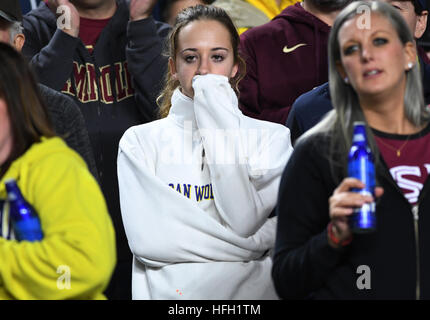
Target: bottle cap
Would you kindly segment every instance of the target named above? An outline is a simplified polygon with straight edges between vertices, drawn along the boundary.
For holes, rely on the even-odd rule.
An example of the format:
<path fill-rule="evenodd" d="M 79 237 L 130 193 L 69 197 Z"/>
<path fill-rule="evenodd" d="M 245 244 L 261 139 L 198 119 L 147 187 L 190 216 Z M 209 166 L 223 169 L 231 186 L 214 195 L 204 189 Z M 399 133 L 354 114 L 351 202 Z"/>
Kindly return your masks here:
<path fill-rule="evenodd" d="M 9 178 L 4 181 L 6 183 L 4 184 L 16 183 L 16 180 L 13 178 Z"/>
<path fill-rule="evenodd" d="M 353 124 L 354 126 L 361 125 L 365 126 L 367 124 L 363 121 L 354 121 Z"/>

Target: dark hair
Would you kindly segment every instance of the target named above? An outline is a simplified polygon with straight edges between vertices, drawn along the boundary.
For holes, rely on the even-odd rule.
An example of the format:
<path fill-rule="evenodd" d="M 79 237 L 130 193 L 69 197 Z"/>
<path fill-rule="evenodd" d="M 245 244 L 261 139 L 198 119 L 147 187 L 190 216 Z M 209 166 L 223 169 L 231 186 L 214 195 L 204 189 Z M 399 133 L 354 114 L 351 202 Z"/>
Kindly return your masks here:
<path fill-rule="evenodd" d="M 230 83 L 238 96 L 238 82 L 244 77 L 246 71 L 244 60 L 240 57 L 239 52 L 240 37 L 234 24 L 228 14 L 221 8 L 210 5 L 197 5 L 197 6 L 185 8 L 178 15 L 174 26 L 168 38 L 168 51 L 167 55 L 175 61 L 177 48 L 178 36 L 183 27 L 194 21 L 205 20 L 212 20 L 217 21 L 227 28 L 230 34 L 233 51 L 234 60 L 239 66 L 238 71 L 234 78 L 230 79 Z M 179 81 L 172 78 L 170 67 L 165 80 L 165 85 L 163 90 L 157 100 L 160 107 L 160 117 L 166 117 L 171 107 L 171 98 L 175 89 L 180 86 Z"/>
<path fill-rule="evenodd" d="M 10 122 L 13 144 L 11 153 L 2 166 L 0 170 L 0 177 L 2 177 L 13 161 L 18 158 L 27 151 L 32 144 L 41 140 L 41 136 L 50 137 L 55 136 L 47 110 L 41 101 L 36 82 L 32 72 L 22 55 L 9 45 L 4 43 L 0 43 L 0 98 L 5 100 L 5 101 Z"/>
<path fill-rule="evenodd" d="M 427 0 L 402 0 L 405 1 L 411 1 L 414 6 L 414 8 L 415 14 L 421 16 L 423 11 L 427 10 Z"/>
<path fill-rule="evenodd" d="M 179 1 L 185 1 L 183 0 L 167 0 L 165 3 L 164 7 L 162 10 L 161 17 L 163 21 L 167 23 L 169 18 L 170 11 L 173 5 L 174 4 Z M 202 4 L 208 5 L 212 4 L 215 0 L 202 0 L 200 1 L 204 3 Z"/>

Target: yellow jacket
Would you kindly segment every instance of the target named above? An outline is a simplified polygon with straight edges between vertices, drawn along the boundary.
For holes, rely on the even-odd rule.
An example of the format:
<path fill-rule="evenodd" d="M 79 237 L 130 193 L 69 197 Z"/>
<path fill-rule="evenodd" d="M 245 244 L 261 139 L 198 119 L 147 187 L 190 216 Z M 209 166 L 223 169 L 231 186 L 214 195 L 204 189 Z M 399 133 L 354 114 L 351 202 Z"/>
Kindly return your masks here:
<path fill-rule="evenodd" d="M 271 20 L 289 5 L 293 5 L 301 0 L 282 0 L 279 7 L 275 0 L 216 0 L 213 5 L 221 7 L 229 14 L 236 26 L 239 34 L 242 33 L 250 28 L 269 22 Z"/>
<path fill-rule="evenodd" d="M 6 200 L 5 179 L 15 178 L 25 199 L 34 206 L 39 215 L 44 236 L 43 241 L 35 242 L 8 240 L 0 236 L 0 299 L 105 299 L 103 292 L 108 284 L 116 261 L 115 238 L 112 223 L 100 188 L 88 170 L 84 161 L 59 138 L 42 138 L 42 142 L 33 144 L 27 152 L 14 162 L 0 181 L 0 199 Z M 2 235 L 7 227 L 8 213 L 5 209 L 2 218 Z"/>

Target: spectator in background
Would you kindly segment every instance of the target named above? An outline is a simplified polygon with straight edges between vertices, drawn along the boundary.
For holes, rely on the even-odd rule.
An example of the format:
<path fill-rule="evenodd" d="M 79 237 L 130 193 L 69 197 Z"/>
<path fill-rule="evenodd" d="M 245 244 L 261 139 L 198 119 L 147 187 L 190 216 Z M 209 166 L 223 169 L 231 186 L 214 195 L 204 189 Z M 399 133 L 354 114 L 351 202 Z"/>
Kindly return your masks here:
<path fill-rule="evenodd" d="M 305 132 L 319 122 L 326 113 L 333 109 L 330 97 L 329 87 L 328 82 L 302 95 L 295 101 L 287 120 L 286 125 L 291 129 L 291 139 L 293 144 Z M 403 1 L 381 0 L 390 4 L 400 12 L 407 24 L 415 39 L 419 39 L 424 33 L 426 29 L 428 17 L 427 2 L 424 0 L 407 0 Z M 423 79 L 424 96 L 426 104 L 430 104 L 430 67 L 428 58 L 425 51 L 421 46 L 417 45 L 417 57 L 422 75 Z"/>
<path fill-rule="evenodd" d="M 427 58 L 429 58 L 430 60 L 430 29 L 429 25 L 430 23 L 430 19 L 427 19 L 427 26 L 426 31 L 422 37 L 420 38 L 418 43 L 426 52 Z"/>
<path fill-rule="evenodd" d="M 103 292 L 109 282 L 115 263 L 115 240 L 114 231 L 100 187 L 89 172 L 83 160 L 60 139 L 55 136 L 46 109 L 40 99 L 37 86 L 26 60 L 8 44 L 0 43 L 0 237 L 0 256 L 2 261 L 0 271 L 0 299 L 40 299 L 105 299 Z M 43 239 L 35 242 L 14 240 L 14 231 L 10 223 L 10 214 L 6 200 L 5 180 L 15 179 L 24 197 L 37 210 L 43 233 Z M 68 285 L 58 281 L 67 271 L 70 276 Z M 63 288 L 59 287 L 59 283 L 64 284 Z"/>
<path fill-rule="evenodd" d="M 23 15 L 24 14 L 36 8 L 42 0 L 19 0 L 19 1 L 21 5 Z"/>
<path fill-rule="evenodd" d="M 287 7 L 301 0 L 214 0 L 213 5 L 223 8 L 229 15 L 232 19 L 238 30 L 239 34 L 241 34 L 250 28 L 262 25 L 269 22 L 271 20 Z"/>
<path fill-rule="evenodd" d="M 285 124 L 290 108 L 297 97 L 328 80 L 327 49 L 327 41 L 331 24 L 341 9 L 347 5 L 352 0 L 306 0 L 288 7 L 270 22 L 261 26 L 252 28 L 241 35 L 241 52 L 246 61 L 247 74 L 239 85 L 241 110 L 247 115 L 259 119 Z"/>
<path fill-rule="evenodd" d="M 161 86 L 167 63 L 162 53 L 164 40 L 170 29 L 168 25 L 155 21 L 151 16 L 152 8 L 155 4 L 156 0 L 65 0 L 50 0 L 24 16 L 24 32 L 27 39 L 23 48 L 23 53 L 30 58 L 40 81 L 49 87 L 72 96 L 80 107 L 85 119 L 94 153 L 102 190 L 105 196 L 114 224 L 117 237 L 118 264 L 107 292 L 108 297 L 112 299 L 130 299 L 131 285 L 131 256 L 122 223 L 119 205 L 116 161 L 120 136 L 131 126 L 151 121 L 158 115 L 158 109 L 155 100 Z M 68 6 L 71 16 L 70 26 L 60 24 L 61 29 L 57 29 L 57 18 L 54 13 L 59 5 Z"/>
<path fill-rule="evenodd" d="M 381 1 L 367 2 L 362 1 L 353 3 L 340 13 L 333 26 L 329 41 L 330 89 L 335 109 L 322 121 L 300 138 L 283 175 L 278 198 L 278 226 L 273 269 L 272 273 L 277 292 L 285 299 L 372 299 L 379 300 L 430 299 L 430 279 L 427 274 L 430 267 L 430 251 L 426 250 L 430 240 L 428 213 L 430 209 L 430 183 L 429 174 L 430 152 L 430 113 L 423 102 L 420 70 L 418 65 L 414 38 L 402 16 L 391 6 Z M 354 122 L 364 122 L 366 126 L 367 140 L 374 156 L 377 187 L 373 196 L 352 192 L 352 188 L 363 189 L 363 183 L 356 178 L 347 178 L 348 153 L 352 143 Z M 366 234 L 352 233 L 347 220 L 355 209 L 376 200 L 377 227 L 375 232 Z M 366 6 L 370 9 L 364 17 L 360 6 Z M 367 19 L 369 28 L 362 28 L 363 19 Z M 365 282 L 361 276 L 363 266 L 366 271 Z"/>
<path fill-rule="evenodd" d="M 77 151 L 86 162 L 92 174 L 98 179 L 98 174 L 84 119 L 82 114 L 79 108 L 73 100 L 63 94 L 41 84 L 37 85 L 42 98 L 46 106 L 55 130 L 56 134 L 63 138 L 69 147 Z M 25 42 L 25 38 L 22 27 L 22 18 L 20 5 L 17 0 L 5 0 L 0 2 L 0 42 L 10 43 L 20 53 Z"/>
<path fill-rule="evenodd" d="M 162 14 L 163 21 L 173 26 L 175 22 L 175 20 L 179 12 L 183 10 L 185 8 L 200 4 L 202 5 L 209 4 L 214 1 L 212 0 L 167 0 L 163 9 Z"/>

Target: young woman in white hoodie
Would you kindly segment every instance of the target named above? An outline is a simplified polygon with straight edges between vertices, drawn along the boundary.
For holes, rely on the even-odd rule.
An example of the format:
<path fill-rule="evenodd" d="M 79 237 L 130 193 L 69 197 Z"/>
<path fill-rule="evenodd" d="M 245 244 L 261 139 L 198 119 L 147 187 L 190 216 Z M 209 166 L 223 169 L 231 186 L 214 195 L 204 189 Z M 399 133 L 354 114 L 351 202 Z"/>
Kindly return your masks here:
<path fill-rule="evenodd" d="M 185 9 L 180 13 L 170 36 L 170 57 L 165 89 L 161 95 L 161 120 L 129 128 L 119 143 L 118 174 L 122 216 L 130 247 L 134 255 L 132 287 L 132 299 L 277 299 L 270 275 L 272 262 L 271 250 L 274 246 L 277 218 L 270 216 L 276 203 L 281 174 L 292 151 L 288 129 L 283 126 L 246 117 L 240 112 L 235 91 L 238 82 L 243 75 L 244 67 L 238 53 L 239 37 L 231 20 L 222 9 L 211 6 L 198 6 Z"/>

